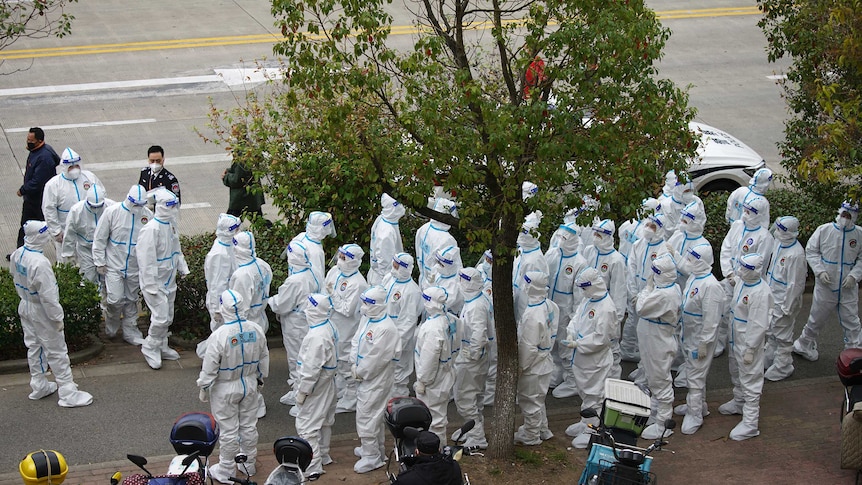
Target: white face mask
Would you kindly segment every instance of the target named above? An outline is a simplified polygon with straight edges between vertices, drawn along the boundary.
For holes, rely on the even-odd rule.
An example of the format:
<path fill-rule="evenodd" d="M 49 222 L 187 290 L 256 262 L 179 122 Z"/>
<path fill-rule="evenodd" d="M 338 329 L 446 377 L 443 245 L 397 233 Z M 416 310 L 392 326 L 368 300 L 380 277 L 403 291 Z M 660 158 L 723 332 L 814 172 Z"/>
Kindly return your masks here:
<path fill-rule="evenodd" d="M 74 180 L 78 179 L 81 173 L 81 169 L 79 168 L 72 168 L 67 171 L 66 176 L 69 180 Z"/>
<path fill-rule="evenodd" d="M 157 173 L 162 169 L 163 165 L 158 163 L 151 163 L 150 162 L 149 167 L 153 173 Z"/>
<path fill-rule="evenodd" d="M 836 219 L 837 224 L 841 227 L 845 229 L 847 229 L 853 227 L 854 223 L 852 222 L 852 218 L 844 217 L 843 217 L 839 214 Z"/>

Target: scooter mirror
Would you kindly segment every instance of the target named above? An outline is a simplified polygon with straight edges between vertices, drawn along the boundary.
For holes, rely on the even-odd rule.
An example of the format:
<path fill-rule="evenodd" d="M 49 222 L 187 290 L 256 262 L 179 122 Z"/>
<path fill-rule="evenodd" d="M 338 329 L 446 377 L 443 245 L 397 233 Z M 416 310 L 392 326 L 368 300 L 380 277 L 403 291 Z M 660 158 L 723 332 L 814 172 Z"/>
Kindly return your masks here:
<path fill-rule="evenodd" d="M 190 454 L 185 457 L 182 461 L 182 465 L 186 467 L 186 468 L 190 466 L 197 458 L 199 456 L 200 452 L 199 450 L 195 450 Z"/>
<path fill-rule="evenodd" d="M 591 408 L 586 408 L 588 409 L 582 409 L 580 412 L 580 416 L 583 418 L 594 418 L 598 416 L 598 414 L 595 410 Z"/>
<path fill-rule="evenodd" d="M 240 464 L 246 463 L 248 458 L 247 455 L 243 454 L 237 454 L 235 457 L 235 463 Z"/>
<path fill-rule="evenodd" d="M 665 421 L 665 429 L 670 430 L 676 429 L 675 428 L 677 424 L 675 420 L 673 419 L 669 419 Z"/>
<path fill-rule="evenodd" d="M 146 458 L 142 456 L 129 454 L 128 453 L 127 457 L 132 463 L 139 467 L 143 468 L 148 462 Z"/>
<path fill-rule="evenodd" d="M 463 436 L 474 428 L 475 424 L 475 420 L 471 419 L 464 423 L 461 428 L 461 436 Z"/>

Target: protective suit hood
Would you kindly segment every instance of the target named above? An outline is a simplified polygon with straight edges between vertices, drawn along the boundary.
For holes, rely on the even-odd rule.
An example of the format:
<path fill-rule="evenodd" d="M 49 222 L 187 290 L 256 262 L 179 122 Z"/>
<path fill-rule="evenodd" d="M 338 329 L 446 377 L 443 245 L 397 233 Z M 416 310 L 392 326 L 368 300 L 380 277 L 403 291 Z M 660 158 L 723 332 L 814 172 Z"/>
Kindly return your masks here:
<path fill-rule="evenodd" d="M 484 283 L 481 274 L 477 268 L 467 267 L 459 270 L 459 282 L 460 288 L 464 295 L 465 300 L 470 300 L 483 291 Z"/>
<path fill-rule="evenodd" d="M 255 240 L 253 234 L 248 231 L 244 231 L 235 235 L 233 239 L 235 260 L 236 259 L 238 265 L 243 265 L 255 260 Z"/>
<path fill-rule="evenodd" d="M 336 231 L 331 213 L 326 212 L 314 211 L 309 214 L 306 226 L 306 235 L 315 242 L 320 242 L 325 238 L 329 236 L 336 236 Z"/>
<path fill-rule="evenodd" d="M 559 234 L 559 246 L 563 253 L 568 255 L 577 252 L 580 245 L 580 240 L 575 223 L 566 223 L 559 226 L 560 229 Z"/>
<path fill-rule="evenodd" d="M 29 248 L 41 251 L 52 239 L 47 225 L 44 221 L 34 220 L 28 220 L 23 224 L 24 236 L 24 243 Z"/>
<path fill-rule="evenodd" d="M 762 168 L 757 170 L 752 178 L 750 179 L 749 186 L 752 190 L 761 195 L 765 194 L 770 187 L 773 180 L 773 172 L 767 168 Z"/>
<path fill-rule="evenodd" d="M 655 211 L 659 205 L 658 199 L 651 197 L 642 200 L 641 206 L 639 211 L 638 218 L 642 219 L 645 214 L 651 213 Z"/>
<path fill-rule="evenodd" d="M 696 237 L 702 235 L 705 227 L 706 215 L 701 205 L 696 202 L 692 202 L 681 210 L 680 226 L 687 236 L 692 236 Z"/>
<path fill-rule="evenodd" d="M 405 213 L 405 207 L 385 192 L 381 196 L 381 214 L 385 220 L 392 223 L 397 223 Z"/>
<path fill-rule="evenodd" d="M 446 198 L 437 198 L 432 209 L 438 212 L 450 214 L 454 217 L 458 217 L 456 204 L 452 201 Z M 435 220 L 435 225 L 443 230 L 448 231 L 452 227 L 448 224 Z"/>
<path fill-rule="evenodd" d="M 683 182 L 679 182 L 676 187 L 677 193 L 676 199 L 686 205 L 692 203 L 694 200 L 696 195 L 696 190 L 694 184 L 691 180 L 687 180 Z"/>
<path fill-rule="evenodd" d="M 241 226 L 241 220 L 233 215 L 223 213 L 219 215 L 216 228 L 216 237 L 221 241 L 226 242 L 230 242 Z"/>
<path fill-rule="evenodd" d="M 124 201 L 124 205 L 131 211 L 138 214 L 147 203 L 147 191 L 142 185 L 133 185 L 129 190 L 126 200 Z"/>
<path fill-rule="evenodd" d="M 678 264 L 678 268 L 679 272 L 685 275 L 694 274 L 698 276 L 711 272 L 714 260 L 711 244 L 707 243 L 703 243 L 687 248 Z"/>
<path fill-rule="evenodd" d="M 739 260 L 739 268 L 737 272 L 740 278 L 747 283 L 754 283 L 760 280 L 763 263 L 763 257 L 757 253 L 750 253 L 742 256 Z"/>
<path fill-rule="evenodd" d="M 525 180 L 522 184 L 522 200 L 526 201 L 528 199 L 536 195 L 538 191 L 538 186 L 534 183 Z"/>
<path fill-rule="evenodd" d="M 314 293 L 307 296 L 308 303 L 305 307 L 304 312 L 309 326 L 315 326 L 328 320 L 332 312 L 332 302 L 331 297 L 325 294 L 318 293 Z"/>
<path fill-rule="evenodd" d="M 219 310 L 223 318 L 225 323 L 231 323 L 246 319 L 248 310 L 248 303 L 244 302 L 242 296 L 238 293 L 228 289 L 223 292 L 220 296 L 220 305 Z"/>
<path fill-rule="evenodd" d="M 678 182 L 678 178 L 674 170 L 671 170 L 666 173 L 665 178 L 665 183 L 662 189 L 663 194 L 666 196 L 672 196 L 674 188 Z"/>
<path fill-rule="evenodd" d="M 600 250 L 606 252 L 613 249 L 614 245 L 615 223 L 609 219 L 605 219 L 593 224 L 592 229 L 594 233 L 593 245 Z"/>
<path fill-rule="evenodd" d="M 676 265 L 671 255 L 666 253 L 653 260 L 652 267 L 651 265 L 655 285 L 660 288 L 669 286 L 675 282 L 677 278 Z"/>
<path fill-rule="evenodd" d="M 607 286 L 602 276 L 595 268 L 587 267 L 578 274 L 575 281 L 575 285 L 581 289 L 586 297 L 592 300 L 598 299 L 607 294 Z"/>
<path fill-rule="evenodd" d="M 653 243 L 660 241 L 666 238 L 667 229 L 669 226 L 669 221 L 666 215 L 659 213 L 648 216 L 648 219 L 654 224 L 656 228 L 654 232 L 649 231 L 647 226 L 644 231 L 644 236 L 648 242 Z"/>
<path fill-rule="evenodd" d="M 62 172 L 67 179 L 76 180 L 80 175 L 81 167 L 80 169 L 81 158 L 75 151 L 68 147 L 62 151 L 61 162 Z"/>
<path fill-rule="evenodd" d="M 98 184 L 94 184 L 87 190 L 86 197 L 86 204 L 91 210 L 98 211 L 104 208 L 106 194 L 104 188 Z"/>
<path fill-rule="evenodd" d="M 836 223 L 841 227 L 845 229 L 850 229 L 855 225 L 858 218 L 859 208 L 858 204 L 855 204 L 849 201 L 844 201 L 838 211 L 838 214 L 836 218 Z M 845 213 L 849 215 L 849 219 L 841 216 Z"/>
<path fill-rule="evenodd" d="M 376 285 L 368 288 L 364 291 L 360 297 L 361 304 L 360 313 L 365 316 L 371 319 L 378 319 L 386 315 L 387 307 L 386 302 L 387 292 L 382 286 Z"/>
<path fill-rule="evenodd" d="M 304 269 L 310 268 L 311 266 L 307 253 L 306 247 L 297 241 L 292 241 L 288 244 L 287 249 L 288 256 L 287 258 L 289 270 L 291 274 L 295 273 Z"/>
<path fill-rule="evenodd" d="M 548 275 L 541 271 L 536 271 L 534 270 L 526 272 L 523 278 L 526 285 L 525 292 L 528 298 L 528 303 L 533 304 L 538 303 L 546 299 L 548 294 Z"/>
<path fill-rule="evenodd" d="M 163 188 L 156 191 L 154 195 L 155 201 L 155 217 L 160 220 L 168 222 L 175 221 L 179 210 L 179 200 L 174 193 L 166 189 Z"/>
<path fill-rule="evenodd" d="M 522 230 L 517 239 L 518 246 L 523 250 L 535 249 L 541 245 L 538 240 L 539 234 L 537 231 L 543 215 L 541 211 L 534 211 L 527 216 L 524 223 L 522 225 Z"/>
<path fill-rule="evenodd" d="M 414 266 L 414 259 L 410 254 L 401 252 L 403 253 L 397 253 L 393 258 L 393 266 L 392 273 L 397 281 L 404 281 L 408 279 L 412 279 L 412 275 Z"/>
<path fill-rule="evenodd" d="M 793 242 L 797 239 L 798 235 L 799 222 L 797 218 L 792 216 L 783 216 L 777 218 L 774 224 L 774 235 L 777 240 L 784 245 L 787 245 Z"/>
<path fill-rule="evenodd" d="M 455 265 L 455 261 L 460 260 L 460 249 L 456 246 L 448 246 L 437 251 L 434 256 L 438 264 L 435 267 L 436 272 L 442 276 L 451 276 L 455 275 L 459 268 Z"/>
<path fill-rule="evenodd" d="M 355 244 L 346 244 L 338 248 L 338 255 L 337 266 L 342 273 L 349 275 L 355 273 L 360 267 L 364 253 L 363 249 L 359 246 Z"/>
<path fill-rule="evenodd" d="M 766 213 L 768 206 L 768 202 L 764 199 L 760 197 L 756 197 L 744 202 L 742 220 L 746 228 L 754 229 L 760 226 L 761 215 Z"/>
<path fill-rule="evenodd" d="M 448 293 L 444 288 L 437 286 L 433 286 L 425 289 L 422 293 L 424 307 L 429 316 L 444 312 L 448 301 Z"/>

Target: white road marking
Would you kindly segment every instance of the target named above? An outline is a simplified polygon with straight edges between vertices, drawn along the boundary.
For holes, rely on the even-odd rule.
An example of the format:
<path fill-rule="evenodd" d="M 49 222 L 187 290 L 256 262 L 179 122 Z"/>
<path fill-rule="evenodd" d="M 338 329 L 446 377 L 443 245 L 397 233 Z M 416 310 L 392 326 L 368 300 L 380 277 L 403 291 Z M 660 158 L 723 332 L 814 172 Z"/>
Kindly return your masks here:
<path fill-rule="evenodd" d="M 778 74 L 776 75 L 771 75 L 767 76 L 767 79 L 774 80 L 783 80 L 787 79 L 787 75 L 783 74 Z"/>
<path fill-rule="evenodd" d="M 229 153 L 220 153 L 216 154 L 178 157 L 167 157 L 166 161 L 169 166 L 197 164 L 230 162 L 232 159 Z M 114 170 L 124 170 L 132 168 L 142 169 L 146 167 L 147 163 L 146 159 L 97 163 L 87 163 L 86 168 L 97 173 L 101 171 Z"/>
<path fill-rule="evenodd" d="M 213 206 L 209 203 L 205 202 L 201 202 L 197 203 L 187 203 L 181 204 L 180 209 L 191 209 L 208 208 Z"/>
<path fill-rule="evenodd" d="M 155 119 L 150 118 L 146 119 L 121 120 L 115 121 L 92 122 L 72 124 L 54 125 L 43 125 L 42 128 L 46 130 L 67 129 L 93 127 L 110 126 L 136 124 L 147 123 L 152 123 L 158 121 Z M 29 131 L 29 127 L 22 127 L 20 128 L 12 128 L 4 130 L 8 133 L 20 133 Z"/>
<path fill-rule="evenodd" d="M 214 69 L 217 75 L 221 76 L 224 82 L 228 86 L 237 86 L 249 84 L 256 84 L 271 80 L 283 79 L 283 71 L 278 68 L 256 68 L 252 69 L 248 68 L 239 68 L 237 69 Z"/>
<path fill-rule="evenodd" d="M 0 97 L 10 96 L 42 94 L 66 92 L 74 92 L 129 88 L 147 87 L 173 85 L 204 83 L 215 82 L 223 82 L 221 76 L 215 75 L 205 75 L 203 76 L 194 76 L 171 78 L 164 78 L 137 80 L 75 84 L 48 86 L 40 86 L 24 88 L 18 88 L 4 89 L 0 90 Z"/>

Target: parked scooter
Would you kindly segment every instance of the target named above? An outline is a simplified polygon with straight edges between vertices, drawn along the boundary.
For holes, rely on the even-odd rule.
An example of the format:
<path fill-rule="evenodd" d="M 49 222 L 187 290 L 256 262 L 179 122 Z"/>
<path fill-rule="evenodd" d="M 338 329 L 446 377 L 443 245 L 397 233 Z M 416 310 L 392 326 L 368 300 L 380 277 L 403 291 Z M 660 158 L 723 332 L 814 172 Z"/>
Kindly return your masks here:
<path fill-rule="evenodd" d="M 313 455 L 312 449 L 308 442 L 301 438 L 296 436 L 286 436 L 275 440 L 273 447 L 273 452 L 279 464 L 270 474 L 266 480 L 265 485 L 297 485 L 306 481 L 304 474 L 312 459 Z M 244 485 L 254 485 L 252 482 Z"/>
<path fill-rule="evenodd" d="M 857 469 L 855 484 L 862 484 L 862 453 L 858 444 L 862 441 L 862 402 L 862 349 L 856 348 L 844 349 L 840 354 L 836 363 L 836 369 L 840 379 L 845 388 L 841 412 L 839 414 L 841 421 L 841 469 Z"/>
<path fill-rule="evenodd" d="M 167 474 L 155 476 L 146 468 L 147 460 L 145 457 L 131 454 L 127 455 L 128 459 L 142 470 L 144 471 L 145 475 L 141 474 L 132 475 L 123 479 L 122 484 L 125 485 L 205 485 L 205 477 L 198 462 L 199 452 L 196 451 L 190 454 L 180 457 L 175 457 L 172 461 Z M 177 470 L 174 469 L 177 463 L 183 468 Z M 177 462 L 177 458 L 181 459 Z"/>

